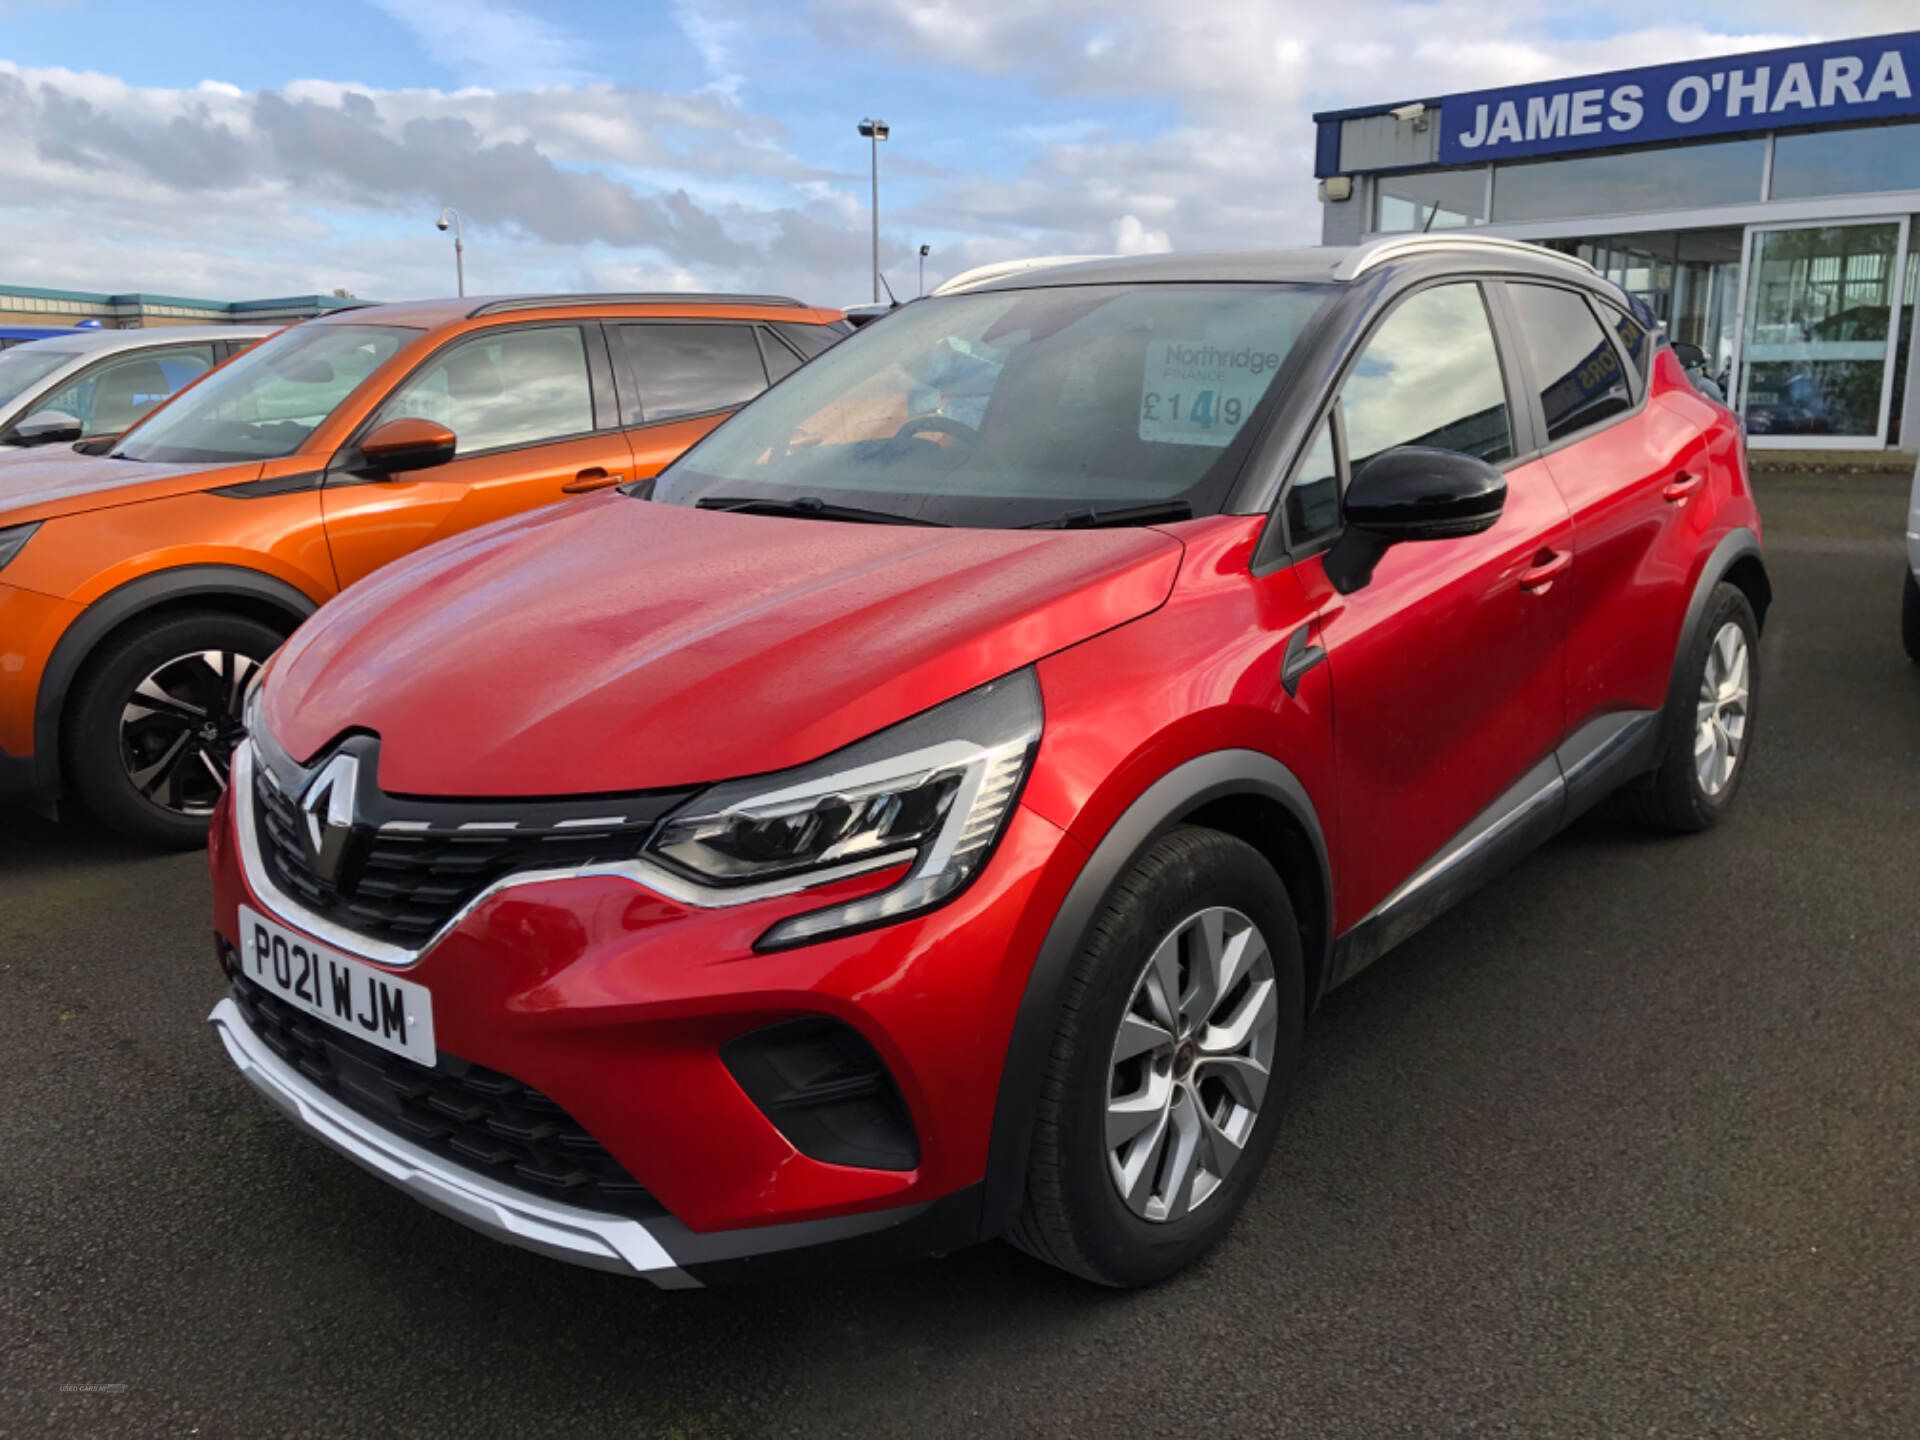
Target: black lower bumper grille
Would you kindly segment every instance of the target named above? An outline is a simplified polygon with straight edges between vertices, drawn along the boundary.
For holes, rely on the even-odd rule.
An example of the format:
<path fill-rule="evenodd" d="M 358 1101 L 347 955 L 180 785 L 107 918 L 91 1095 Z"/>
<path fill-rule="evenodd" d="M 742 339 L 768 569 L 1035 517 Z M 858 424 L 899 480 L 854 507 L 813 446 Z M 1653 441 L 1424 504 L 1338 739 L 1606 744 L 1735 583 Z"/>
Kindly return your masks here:
<path fill-rule="evenodd" d="M 520 1190 L 588 1209 L 640 1218 L 658 1218 L 668 1212 L 587 1132 L 550 1098 L 502 1073 L 444 1054 L 430 1070 L 309 1017 L 245 978 L 235 976 L 231 992 L 248 1025 L 281 1058 L 330 1095 L 392 1133 L 465 1168 Z"/>

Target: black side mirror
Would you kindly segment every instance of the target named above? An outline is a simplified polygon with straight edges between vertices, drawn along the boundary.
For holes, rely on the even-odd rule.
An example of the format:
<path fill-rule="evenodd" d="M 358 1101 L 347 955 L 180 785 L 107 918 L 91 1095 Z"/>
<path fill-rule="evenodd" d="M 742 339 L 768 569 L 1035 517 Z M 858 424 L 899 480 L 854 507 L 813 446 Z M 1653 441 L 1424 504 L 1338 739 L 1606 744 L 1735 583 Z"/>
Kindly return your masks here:
<path fill-rule="evenodd" d="M 15 425 L 11 438 L 21 445 L 32 446 L 81 440 L 83 433 L 83 424 L 76 416 L 56 410 L 41 410 L 28 416 Z"/>
<path fill-rule="evenodd" d="M 1394 544 L 1455 538 L 1483 532 L 1499 521 L 1506 495 L 1505 475 L 1484 460 L 1454 450 L 1409 446 L 1384 451 L 1367 463 L 1351 482 L 1343 503 L 1345 530 L 1325 558 L 1325 571 L 1339 593 L 1351 594 L 1369 582 L 1379 558 Z"/>
<path fill-rule="evenodd" d="M 1704 351 L 1700 346 L 1684 342 L 1673 342 L 1672 348 L 1676 357 L 1687 370 L 1703 370 L 1708 362 Z"/>
<path fill-rule="evenodd" d="M 385 473 L 415 470 L 445 464 L 455 457 L 458 442 L 453 432 L 443 425 L 419 417 L 402 417 L 382 423 L 366 434 L 359 443 L 360 455 L 370 469 Z"/>

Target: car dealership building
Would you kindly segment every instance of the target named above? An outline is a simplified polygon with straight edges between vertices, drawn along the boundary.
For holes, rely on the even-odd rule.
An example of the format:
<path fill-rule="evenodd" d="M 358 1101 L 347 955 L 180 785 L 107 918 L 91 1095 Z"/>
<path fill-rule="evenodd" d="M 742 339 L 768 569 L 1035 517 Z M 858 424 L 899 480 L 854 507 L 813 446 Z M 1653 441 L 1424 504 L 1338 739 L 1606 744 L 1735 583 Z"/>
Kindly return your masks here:
<path fill-rule="evenodd" d="M 1347 244 L 1367 235 L 1469 226 L 1575 253 L 1650 305 L 1676 343 L 1699 346 L 1703 365 L 1745 419 L 1754 447 L 1864 449 L 1913 444 L 1920 435 L 1920 367 L 1910 367 L 1920 283 L 1920 80 L 1920 32 L 1757 52 L 1319 114 L 1316 157 L 1326 244 Z"/>

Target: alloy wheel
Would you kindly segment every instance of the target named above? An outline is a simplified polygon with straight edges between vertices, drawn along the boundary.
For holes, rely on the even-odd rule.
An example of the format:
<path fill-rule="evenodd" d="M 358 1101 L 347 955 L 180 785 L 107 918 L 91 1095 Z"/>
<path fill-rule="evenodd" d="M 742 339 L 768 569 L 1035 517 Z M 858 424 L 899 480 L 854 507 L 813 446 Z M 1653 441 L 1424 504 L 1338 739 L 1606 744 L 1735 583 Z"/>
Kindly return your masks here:
<path fill-rule="evenodd" d="M 210 816 L 226 786 L 231 756 L 243 734 L 242 710 L 247 684 L 260 661 L 232 650 L 203 650 L 179 656 L 157 667 L 135 687 L 124 705 L 119 726 L 119 748 L 122 765 L 135 789 L 152 804 L 175 814 L 193 817 Z"/>
<path fill-rule="evenodd" d="M 1703 671 L 1696 714 L 1695 765 L 1702 791 L 1709 797 L 1716 797 L 1727 788 L 1740 761 L 1749 708 L 1750 651 L 1746 633 L 1738 623 L 1730 620 L 1722 625 L 1711 642 Z"/>
<path fill-rule="evenodd" d="M 1135 984 L 1112 1049 L 1105 1130 L 1110 1176 L 1128 1210 L 1149 1222 L 1177 1221 L 1205 1203 L 1237 1165 L 1259 1118 L 1268 1088 L 1278 1025 L 1278 1006 L 1273 962 L 1266 940 L 1248 916 L 1227 907 L 1211 907 L 1182 920 L 1155 948 Z"/>

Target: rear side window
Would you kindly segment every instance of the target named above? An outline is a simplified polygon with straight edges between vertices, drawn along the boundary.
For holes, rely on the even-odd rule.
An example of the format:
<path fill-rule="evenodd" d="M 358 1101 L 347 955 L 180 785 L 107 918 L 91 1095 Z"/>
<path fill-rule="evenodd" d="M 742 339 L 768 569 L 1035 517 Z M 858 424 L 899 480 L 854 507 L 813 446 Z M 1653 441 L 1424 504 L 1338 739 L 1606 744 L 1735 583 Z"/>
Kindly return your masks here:
<path fill-rule="evenodd" d="M 1510 290 L 1544 411 L 1549 442 L 1566 438 L 1632 408 L 1632 391 L 1622 360 L 1583 297 L 1571 291 L 1533 284 L 1509 284 Z"/>
<path fill-rule="evenodd" d="M 801 324 L 790 322 L 777 322 L 775 327 L 783 337 L 795 345 L 803 357 L 810 358 L 830 347 L 852 331 L 852 327 L 843 321 L 827 325 Z"/>
<path fill-rule="evenodd" d="M 1357 476 L 1368 460 L 1389 449 L 1413 445 L 1455 450 L 1495 463 L 1513 455 L 1510 412 L 1491 326 L 1478 285 L 1468 282 L 1440 285 L 1414 294 L 1392 311 L 1368 341 L 1341 393 L 1351 474 Z"/>
<path fill-rule="evenodd" d="M 631 323 L 614 327 L 638 390 L 637 405 L 631 396 L 626 402 L 625 424 L 645 424 L 737 407 L 761 393 L 769 384 L 753 326 L 741 324 Z"/>
<path fill-rule="evenodd" d="M 777 383 L 800 366 L 801 359 L 766 328 L 759 328 L 757 332 L 760 340 L 763 358 L 766 366 L 769 383 Z"/>
<path fill-rule="evenodd" d="M 1633 368 L 1644 382 L 1646 376 L 1652 347 L 1647 329 L 1641 322 L 1624 312 L 1603 304 L 1601 310 L 1607 322 L 1613 329 Z"/>

